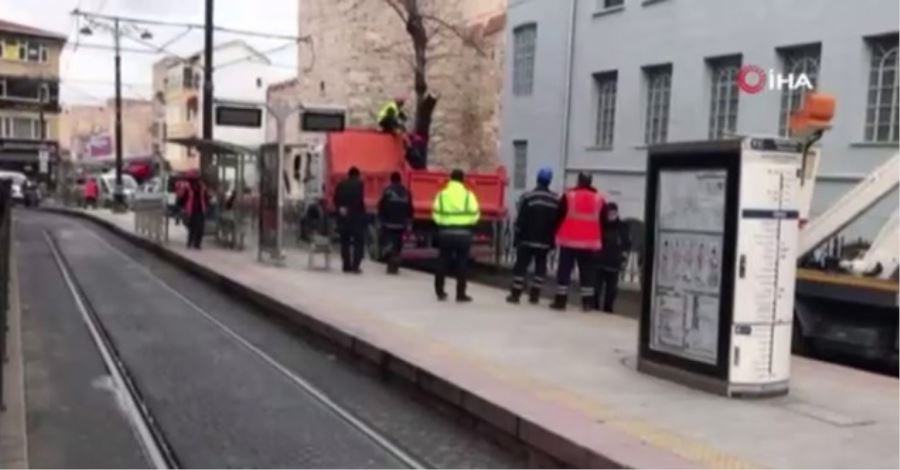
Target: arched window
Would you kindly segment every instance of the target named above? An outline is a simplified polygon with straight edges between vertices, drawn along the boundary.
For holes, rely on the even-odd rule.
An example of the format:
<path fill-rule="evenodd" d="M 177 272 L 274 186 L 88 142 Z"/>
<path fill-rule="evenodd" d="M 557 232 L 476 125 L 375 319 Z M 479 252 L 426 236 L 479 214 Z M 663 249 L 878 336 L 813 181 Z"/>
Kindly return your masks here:
<path fill-rule="evenodd" d="M 818 86 L 818 78 L 821 47 L 818 45 L 782 49 L 780 53 L 786 73 L 793 77 L 794 81 L 798 80 L 801 75 L 806 75 L 814 89 Z M 782 88 L 779 124 L 779 134 L 786 137 L 790 136 L 789 122 L 790 124 L 790 115 L 802 107 L 808 90 L 804 88 L 799 88 L 792 90 L 788 85 Z"/>
<path fill-rule="evenodd" d="M 709 139 L 722 139 L 736 133 L 739 101 L 738 94 L 737 78 L 741 65 L 741 56 L 732 56 L 708 60 L 711 77 L 709 128 Z"/>
<path fill-rule="evenodd" d="M 871 54 L 870 78 L 869 82 L 865 128 L 865 140 L 869 142 L 897 143 L 900 138 L 898 108 L 900 108 L 900 96 L 898 71 L 898 34 L 875 38 L 868 40 Z"/>
<path fill-rule="evenodd" d="M 522 96 L 531 95 L 533 91 L 534 73 L 536 46 L 537 25 L 533 23 L 519 26 L 513 30 L 513 91 L 514 95 Z"/>

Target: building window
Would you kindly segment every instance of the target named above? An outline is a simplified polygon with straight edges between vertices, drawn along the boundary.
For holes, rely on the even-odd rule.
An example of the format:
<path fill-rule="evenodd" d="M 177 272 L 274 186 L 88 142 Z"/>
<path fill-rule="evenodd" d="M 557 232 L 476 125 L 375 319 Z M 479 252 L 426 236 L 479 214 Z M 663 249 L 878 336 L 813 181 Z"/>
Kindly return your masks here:
<path fill-rule="evenodd" d="M 608 9 L 620 7 L 624 6 L 624 0 L 601 0 L 603 9 Z"/>
<path fill-rule="evenodd" d="M 596 124 L 595 145 L 603 149 L 610 149 L 613 147 L 615 124 L 615 120 L 617 89 L 617 71 L 596 74 L 594 77 L 595 85 L 597 92 L 597 117 Z"/>
<path fill-rule="evenodd" d="M 741 56 L 730 56 L 706 60 L 711 80 L 709 126 L 709 139 L 723 139 L 736 133 L 739 102 L 739 91 L 736 80 L 741 66 Z"/>
<path fill-rule="evenodd" d="M 778 51 L 784 72 L 792 78 L 792 82 L 797 80 L 799 76 L 805 74 L 814 88 L 818 87 L 818 78 L 821 50 L 821 44 L 784 48 Z M 792 90 L 788 86 L 782 88 L 779 124 L 779 134 L 786 137 L 790 137 L 790 116 L 802 107 L 807 93 L 805 87 Z"/>
<path fill-rule="evenodd" d="M 7 134 L 10 137 L 16 139 L 35 140 L 39 138 L 40 128 L 40 124 L 37 119 L 21 117 L 14 117 L 9 119 Z"/>
<path fill-rule="evenodd" d="M 900 105 L 900 95 L 898 71 L 898 35 L 894 34 L 867 39 L 871 57 L 870 71 L 865 128 L 865 141 L 872 142 L 897 143 L 900 136 L 898 109 Z"/>
<path fill-rule="evenodd" d="M 49 60 L 49 49 L 45 46 L 41 45 L 43 46 L 40 46 L 40 56 L 39 58 L 41 63 L 47 63 Z"/>
<path fill-rule="evenodd" d="M 645 141 L 647 145 L 662 143 L 667 141 L 671 92 L 672 68 L 671 64 L 657 66 L 645 67 L 644 72 L 646 84 Z"/>
<path fill-rule="evenodd" d="M 6 80 L 4 79 L 0 79 L 0 97 L 5 97 L 6 95 Z"/>
<path fill-rule="evenodd" d="M 527 141 L 513 141 L 514 153 L 513 187 L 518 190 L 526 188 L 527 182 L 527 157 L 528 145 Z"/>
<path fill-rule="evenodd" d="M 534 23 L 517 27 L 514 31 L 513 94 L 521 96 L 531 95 L 533 91 L 535 56 L 537 27 Z"/>
<path fill-rule="evenodd" d="M 49 85 L 45 83 L 40 85 L 39 92 L 38 100 L 43 103 L 46 103 L 50 101 L 50 94 Z"/>

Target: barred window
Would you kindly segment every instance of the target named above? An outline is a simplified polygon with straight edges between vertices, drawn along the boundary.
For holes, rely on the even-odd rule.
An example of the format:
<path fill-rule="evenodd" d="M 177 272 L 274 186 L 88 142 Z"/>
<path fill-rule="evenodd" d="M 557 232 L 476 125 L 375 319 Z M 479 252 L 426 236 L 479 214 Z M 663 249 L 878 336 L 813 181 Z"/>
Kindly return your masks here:
<path fill-rule="evenodd" d="M 657 66 L 645 67 L 644 72 L 646 84 L 645 141 L 647 145 L 667 142 L 671 91 L 672 69 L 671 64 Z"/>
<path fill-rule="evenodd" d="M 513 33 L 514 38 L 513 86 L 513 93 L 518 96 L 531 95 L 533 91 L 535 55 L 537 28 L 536 24 L 528 24 L 516 28 Z"/>
<path fill-rule="evenodd" d="M 784 72 L 791 77 L 793 82 L 798 80 L 800 76 L 805 74 L 814 88 L 818 87 L 818 78 L 821 50 L 821 44 L 784 48 L 778 51 Z M 792 89 L 786 85 L 782 90 L 779 123 L 779 134 L 786 137 L 790 137 L 790 115 L 802 107 L 808 90 L 804 88 Z"/>
<path fill-rule="evenodd" d="M 615 120 L 617 89 L 617 71 L 595 74 L 594 79 L 598 98 L 595 145 L 603 149 L 612 149 L 614 140 Z"/>
<path fill-rule="evenodd" d="M 528 144 L 526 140 L 513 141 L 514 154 L 513 185 L 514 189 L 524 189 L 527 184 L 527 160 Z"/>
<path fill-rule="evenodd" d="M 734 134 L 737 128 L 737 122 L 739 102 L 739 91 L 737 83 L 737 78 L 741 64 L 741 56 L 730 56 L 714 59 L 708 59 L 707 64 L 710 71 L 711 81 L 709 127 L 709 139 L 722 139 Z"/>
<path fill-rule="evenodd" d="M 898 90 L 898 50 L 898 37 L 897 33 L 867 40 L 871 55 L 871 59 L 865 127 L 865 140 L 869 142 L 879 142 L 894 143 L 898 142 L 900 135 L 898 111 L 900 107 L 900 90 Z"/>

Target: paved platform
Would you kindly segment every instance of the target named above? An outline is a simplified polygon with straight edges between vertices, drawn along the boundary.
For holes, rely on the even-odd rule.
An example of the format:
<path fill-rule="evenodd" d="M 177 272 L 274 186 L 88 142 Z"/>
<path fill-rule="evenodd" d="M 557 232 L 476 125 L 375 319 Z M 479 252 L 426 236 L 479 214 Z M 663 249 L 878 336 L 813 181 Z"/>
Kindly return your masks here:
<path fill-rule="evenodd" d="M 385 276 L 381 266 L 366 263 L 363 276 L 307 270 L 303 252 L 289 252 L 287 266 L 279 268 L 257 264 L 255 251 L 234 252 L 216 248 L 210 242 L 204 251 L 185 251 L 183 229 L 172 226 L 172 239 L 164 250 L 169 256 L 213 275 L 227 285 L 244 289 L 292 311 L 322 326 L 322 333 L 414 380 L 528 444 L 568 464 L 582 466 L 755 468 L 897 468 L 900 464 L 898 453 L 898 379 L 794 356 L 789 396 L 750 401 L 721 398 L 636 372 L 637 322 L 610 314 L 555 313 L 544 307 L 506 305 L 503 290 L 473 284 L 474 304 L 438 303 L 434 298 L 430 276 L 405 270 L 399 277 Z M 91 210 L 87 215 L 132 236 L 134 226 L 130 215 Z"/>

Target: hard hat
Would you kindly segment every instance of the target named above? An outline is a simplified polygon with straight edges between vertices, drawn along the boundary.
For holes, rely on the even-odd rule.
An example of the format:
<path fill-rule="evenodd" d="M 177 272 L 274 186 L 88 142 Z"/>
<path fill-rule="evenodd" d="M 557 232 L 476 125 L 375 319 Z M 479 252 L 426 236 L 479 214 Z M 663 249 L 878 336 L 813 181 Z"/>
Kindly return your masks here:
<path fill-rule="evenodd" d="M 396 95 L 394 98 L 394 101 L 399 104 L 404 104 L 406 100 L 405 96 L 400 95 Z"/>
<path fill-rule="evenodd" d="M 549 183 L 552 181 L 553 175 L 553 170 L 548 167 L 542 167 L 539 171 L 537 175 L 537 182 Z"/>

